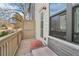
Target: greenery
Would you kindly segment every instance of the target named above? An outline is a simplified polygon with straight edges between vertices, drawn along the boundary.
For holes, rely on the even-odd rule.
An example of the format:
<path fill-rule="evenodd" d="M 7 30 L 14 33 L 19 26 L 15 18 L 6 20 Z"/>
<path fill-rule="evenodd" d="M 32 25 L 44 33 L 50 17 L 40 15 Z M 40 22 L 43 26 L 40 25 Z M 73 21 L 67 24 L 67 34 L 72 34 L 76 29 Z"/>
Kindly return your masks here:
<path fill-rule="evenodd" d="M 2 27 L 4 27 L 6 30 L 7 28 L 6 24 L 3 24 Z"/>
<path fill-rule="evenodd" d="M 8 32 L 2 31 L 4 32 L 0 32 L 0 37 L 4 36 L 8 34 Z"/>
<path fill-rule="evenodd" d="M 12 19 L 16 19 L 16 21 L 23 22 L 23 18 L 20 14 L 16 12 L 16 13 L 12 18 Z"/>
<path fill-rule="evenodd" d="M 3 23 L 2 27 L 6 27 L 5 23 L 4 25 Z"/>

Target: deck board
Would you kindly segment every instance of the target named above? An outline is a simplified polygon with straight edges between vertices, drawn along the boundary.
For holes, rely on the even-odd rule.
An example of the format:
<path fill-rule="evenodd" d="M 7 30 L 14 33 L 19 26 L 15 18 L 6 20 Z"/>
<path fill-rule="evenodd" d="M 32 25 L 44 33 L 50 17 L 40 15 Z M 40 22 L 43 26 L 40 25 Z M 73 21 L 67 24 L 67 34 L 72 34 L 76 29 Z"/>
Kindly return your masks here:
<path fill-rule="evenodd" d="M 31 41 L 35 40 L 33 39 L 26 39 L 22 40 L 21 44 L 15 56 L 29 56 L 30 54 L 30 47 Z"/>
<path fill-rule="evenodd" d="M 41 48 L 40 48 L 32 50 L 33 57 L 34 56 L 56 56 L 58 55 L 47 47 L 43 47 Z"/>

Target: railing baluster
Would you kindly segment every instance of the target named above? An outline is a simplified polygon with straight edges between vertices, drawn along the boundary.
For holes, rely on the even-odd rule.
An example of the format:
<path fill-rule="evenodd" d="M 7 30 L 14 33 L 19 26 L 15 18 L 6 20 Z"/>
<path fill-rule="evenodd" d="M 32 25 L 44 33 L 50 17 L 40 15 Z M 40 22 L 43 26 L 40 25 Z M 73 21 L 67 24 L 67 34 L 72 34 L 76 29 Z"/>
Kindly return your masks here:
<path fill-rule="evenodd" d="M 16 51 L 19 46 L 22 39 L 22 30 L 18 31 L 12 35 L 4 39 L 2 39 L 4 40 L 0 42 L 0 56 L 10 56 L 14 55 Z"/>
<path fill-rule="evenodd" d="M 0 48 L 0 57 L 1 55 L 1 46 Z"/>
<path fill-rule="evenodd" d="M 0 46 L 0 56 L 3 56 L 3 46 Z"/>
<path fill-rule="evenodd" d="M 4 52 L 4 56 L 6 56 L 6 44 L 4 42 L 4 48 L 3 46 Z"/>
<path fill-rule="evenodd" d="M 9 54 L 8 42 L 7 43 L 7 57 Z"/>

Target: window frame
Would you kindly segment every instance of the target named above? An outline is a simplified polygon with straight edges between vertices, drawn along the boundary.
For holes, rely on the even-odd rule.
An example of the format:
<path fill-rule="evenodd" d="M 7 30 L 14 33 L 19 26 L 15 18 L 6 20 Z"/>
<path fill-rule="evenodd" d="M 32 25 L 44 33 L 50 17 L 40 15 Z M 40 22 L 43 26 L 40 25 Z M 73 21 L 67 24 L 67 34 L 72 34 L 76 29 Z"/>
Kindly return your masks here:
<path fill-rule="evenodd" d="M 66 32 L 59 31 L 55 31 L 61 33 L 65 33 L 64 35 L 66 36 L 65 37 L 65 38 L 52 35 L 51 33 L 52 31 L 51 30 L 51 26 L 52 22 L 51 24 L 52 19 L 51 18 L 56 16 L 59 15 L 59 18 L 61 14 L 62 15 L 65 14 L 66 16 L 66 10 L 65 10 L 61 12 L 50 17 L 49 23 L 50 22 L 49 26 L 50 28 L 49 35 L 55 37 L 65 40 L 66 40 L 66 37 L 67 35 L 65 35 L 66 33 L 68 31 L 66 29 Z M 59 19 L 60 22 L 60 18 Z"/>
<path fill-rule="evenodd" d="M 75 39 L 74 36 L 76 33 L 75 32 L 75 28 L 74 30 L 75 26 L 75 13 L 77 8 L 79 8 L 79 5 L 76 5 L 76 6 L 72 8 L 72 42 L 77 43 L 79 44 L 79 42 L 77 42 L 73 39 Z"/>

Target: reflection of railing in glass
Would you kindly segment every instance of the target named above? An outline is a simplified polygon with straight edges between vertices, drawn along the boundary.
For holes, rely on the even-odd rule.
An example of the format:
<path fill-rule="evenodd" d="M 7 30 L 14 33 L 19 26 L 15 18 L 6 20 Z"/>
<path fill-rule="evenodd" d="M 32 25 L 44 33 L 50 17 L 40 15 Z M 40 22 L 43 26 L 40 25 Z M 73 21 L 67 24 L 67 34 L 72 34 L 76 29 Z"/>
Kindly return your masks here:
<path fill-rule="evenodd" d="M 60 17 L 60 29 L 62 32 L 66 32 L 66 14 L 62 15 Z"/>

